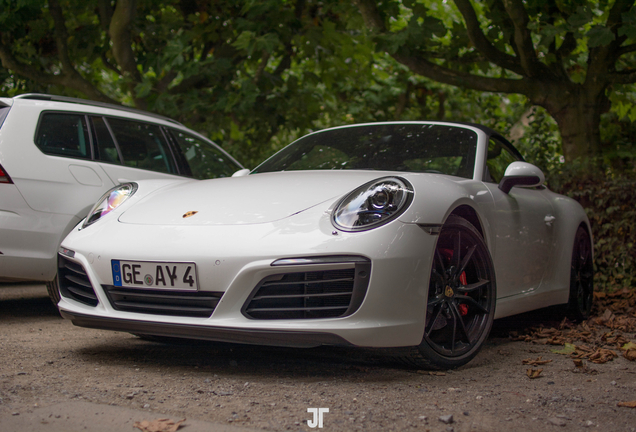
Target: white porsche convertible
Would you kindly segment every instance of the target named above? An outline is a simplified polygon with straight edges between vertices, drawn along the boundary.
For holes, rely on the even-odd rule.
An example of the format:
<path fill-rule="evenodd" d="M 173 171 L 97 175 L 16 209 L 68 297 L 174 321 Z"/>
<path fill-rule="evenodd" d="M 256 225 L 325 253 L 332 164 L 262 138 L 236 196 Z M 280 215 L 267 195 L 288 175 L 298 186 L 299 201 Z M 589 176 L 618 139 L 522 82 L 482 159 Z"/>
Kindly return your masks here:
<path fill-rule="evenodd" d="M 593 277 L 591 229 L 584 211 L 577 202 L 546 189 L 542 171 L 527 162 L 499 133 L 477 125 L 435 122 L 390 122 L 347 126 L 318 131 L 293 142 L 249 173 L 245 169 L 231 178 L 208 180 L 151 180 L 119 185 L 104 195 L 87 217 L 63 242 L 59 255 L 60 313 L 78 326 L 130 332 L 151 337 L 173 337 L 256 344 L 304 347 L 339 345 L 388 348 L 417 367 L 454 368 L 468 362 L 478 353 L 495 319 L 562 303 L 573 318 L 586 318 L 592 306 Z"/>

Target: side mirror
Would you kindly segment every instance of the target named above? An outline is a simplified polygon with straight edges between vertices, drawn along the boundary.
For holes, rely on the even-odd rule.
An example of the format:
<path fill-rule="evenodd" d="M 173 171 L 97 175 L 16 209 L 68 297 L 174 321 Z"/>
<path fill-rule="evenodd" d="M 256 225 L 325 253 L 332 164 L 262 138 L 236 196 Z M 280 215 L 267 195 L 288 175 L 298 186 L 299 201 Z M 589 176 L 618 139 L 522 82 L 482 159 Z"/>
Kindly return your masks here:
<path fill-rule="evenodd" d="M 541 170 L 537 167 L 529 163 L 517 161 L 512 163 L 508 166 L 502 179 L 498 186 L 504 193 L 508 194 L 513 187 L 518 186 L 535 187 L 543 185 L 545 178 Z"/>
<path fill-rule="evenodd" d="M 232 174 L 232 177 L 238 177 L 247 176 L 250 172 L 250 170 L 248 169 L 241 169 Z"/>

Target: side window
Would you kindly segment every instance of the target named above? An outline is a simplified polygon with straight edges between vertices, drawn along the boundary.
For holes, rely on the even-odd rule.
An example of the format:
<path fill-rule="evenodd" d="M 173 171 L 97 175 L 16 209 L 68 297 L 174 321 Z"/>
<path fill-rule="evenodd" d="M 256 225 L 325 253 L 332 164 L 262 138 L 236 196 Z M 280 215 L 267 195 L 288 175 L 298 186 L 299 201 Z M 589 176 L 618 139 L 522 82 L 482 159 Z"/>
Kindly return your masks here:
<path fill-rule="evenodd" d="M 193 177 L 197 179 L 206 179 L 224 177 L 229 177 L 235 172 L 240 169 L 230 158 L 210 143 L 188 134 L 186 134 L 178 130 L 171 129 L 170 132 L 179 146 L 185 160 L 189 166 Z"/>
<path fill-rule="evenodd" d="M 499 183 L 503 177 L 506 169 L 510 163 L 521 160 L 514 154 L 510 151 L 506 145 L 499 141 L 492 138 L 489 141 L 487 161 L 486 160 L 487 171 L 485 177 L 485 181 Z"/>
<path fill-rule="evenodd" d="M 159 172 L 170 173 L 176 173 L 175 163 L 170 150 L 165 140 L 160 127 L 156 125 L 114 118 L 107 118 L 106 120 L 110 126 L 115 138 L 123 159 L 123 164 L 126 166 Z"/>
<path fill-rule="evenodd" d="M 101 161 L 121 165 L 121 161 L 119 153 L 111 134 L 110 133 L 103 117 L 91 117 L 91 121 L 93 133 L 93 140 L 95 144 L 95 159 Z"/>
<path fill-rule="evenodd" d="M 43 153 L 51 155 L 65 156 L 74 158 L 91 159 L 91 149 L 85 116 L 80 114 L 52 113 L 44 113 L 40 119 L 40 123 L 36 133 L 35 142 L 37 146 Z"/>

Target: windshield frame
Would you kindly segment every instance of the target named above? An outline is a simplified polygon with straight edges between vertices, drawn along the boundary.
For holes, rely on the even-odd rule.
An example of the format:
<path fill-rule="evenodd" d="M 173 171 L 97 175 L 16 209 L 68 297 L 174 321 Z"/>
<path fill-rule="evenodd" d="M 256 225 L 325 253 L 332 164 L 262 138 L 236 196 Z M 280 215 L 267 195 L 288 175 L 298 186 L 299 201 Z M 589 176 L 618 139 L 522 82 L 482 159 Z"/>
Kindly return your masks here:
<path fill-rule="evenodd" d="M 483 138 L 488 131 L 478 125 L 452 122 L 420 121 L 401 121 L 397 122 L 381 122 L 339 126 L 311 133 L 296 140 L 254 168 L 250 174 L 272 172 L 306 170 L 371 170 L 401 172 L 433 172 L 439 174 L 453 175 L 464 179 L 474 179 L 482 162 Z M 460 172 L 442 172 L 435 170 L 413 169 L 413 162 L 409 168 L 402 163 L 397 166 L 388 162 L 388 158 L 401 162 L 409 162 L 401 159 L 405 156 L 421 155 L 441 157 L 459 157 L 449 153 L 460 152 L 465 160 Z M 336 145 L 326 146 L 337 151 L 344 148 L 350 152 L 343 156 L 354 158 L 361 155 L 353 153 L 364 151 L 364 160 L 356 160 L 357 164 L 342 163 L 343 167 L 337 166 L 335 160 L 328 160 L 323 167 L 311 167 L 315 162 L 309 154 L 317 148 L 321 140 L 327 143 L 331 140 Z M 308 167 L 290 167 L 301 162 L 300 157 L 309 158 Z M 447 147 L 447 141 L 450 137 L 458 144 L 454 147 Z M 348 139 L 343 143 L 338 141 L 342 136 L 349 139 L 348 133 L 356 140 Z M 376 160 L 382 151 L 386 152 L 382 160 Z M 402 152 L 386 151 L 398 147 Z M 368 148 L 373 155 L 367 157 Z M 412 140 L 410 135 L 415 132 L 416 136 Z M 393 132 L 382 136 L 382 132 Z M 443 144 L 438 144 L 441 136 Z M 422 131 L 424 135 L 418 136 Z M 396 137 L 393 141 L 393 133 Z"/>

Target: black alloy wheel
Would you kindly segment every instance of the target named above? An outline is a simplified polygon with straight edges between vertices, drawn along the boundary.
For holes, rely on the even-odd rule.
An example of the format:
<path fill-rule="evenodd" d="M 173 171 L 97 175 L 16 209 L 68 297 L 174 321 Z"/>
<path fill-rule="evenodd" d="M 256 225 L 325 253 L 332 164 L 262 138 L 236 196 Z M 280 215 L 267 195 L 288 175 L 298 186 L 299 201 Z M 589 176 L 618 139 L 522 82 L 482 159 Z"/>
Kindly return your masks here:
<path fill-rule="evenodd" d="M 481 235 L 466 219 L 451 215 L 442 228 L 435 248 L 429 285 L 424 336 L 421 344 L 412 351 L 409 360 L 419 366 L 447 369 L 458 367 L 468 363 L 480 350 L 491 329 L 494 317 L 496 298 L 496 287 L 494 269 L 490 255 Z"/>
<path fill-rule="evenodd" d="M 568 306 L 569 317 L 576 321 L 584 320 L 590 317 L 593 303 L 593 276 L 594 274 L 593 267 L 592 246 L 590 237 L 584 227 L 580 226 L 577 231 L 575 236 L 571 261 L 570 284 L 570 292 Z"/>

